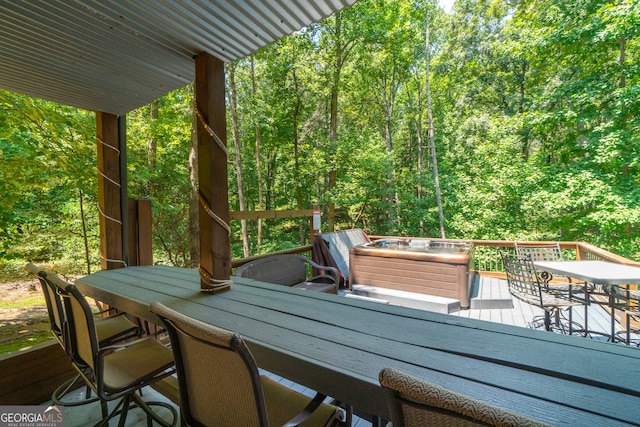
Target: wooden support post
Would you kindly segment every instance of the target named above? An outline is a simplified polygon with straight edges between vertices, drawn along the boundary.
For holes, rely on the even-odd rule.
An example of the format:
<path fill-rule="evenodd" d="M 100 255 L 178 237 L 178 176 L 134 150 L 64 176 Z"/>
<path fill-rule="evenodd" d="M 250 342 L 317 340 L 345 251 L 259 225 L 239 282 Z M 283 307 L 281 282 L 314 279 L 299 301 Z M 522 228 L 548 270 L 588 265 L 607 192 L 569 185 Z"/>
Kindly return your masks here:
<path fill-rule="evenodd" d="M 126 200 L 126 166 L 124 130 L 124 120 L 117 116 L 97 111 L 96 117 L 97 151 L 98 183 L 98 198 L 100 233 L 100 245 L 101 263 L 103 269 L 112 269 L 127 266 L 125 257 L 127 243 L 124 238 L 127 212 L 123 207 L 123 200 Z"/>
<path fill-rule="evenodd" d="M 229 280 L 231 272 L 231 259 L 229 223 L 228 181 L 227 174 L 226 126 L 225 84 L 224 63 L 206 52 L 196 56 L 195 103 L 199 120 L 197 128 L 199 194 L 200 202 L 199 214 L 200 222 L 200 260 L 201 290 L 215 292 L 228 289 L 230 285 Z"/>
<path fill-rule="evenodd" d="M 151 201 L 147 199 L 136 199 L 128 198 L 128 216 L 129 220 L 128 231 L 128 266 L 153 265 L 153 249 L 152 222 Z"/>

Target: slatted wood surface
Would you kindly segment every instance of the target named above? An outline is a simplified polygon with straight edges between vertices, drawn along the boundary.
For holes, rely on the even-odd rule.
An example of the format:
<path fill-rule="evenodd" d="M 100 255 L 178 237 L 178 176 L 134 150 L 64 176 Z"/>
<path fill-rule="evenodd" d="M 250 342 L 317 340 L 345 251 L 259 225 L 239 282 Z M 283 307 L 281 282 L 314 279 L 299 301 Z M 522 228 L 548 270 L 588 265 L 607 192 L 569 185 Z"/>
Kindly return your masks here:
<path fill-rule="evenodd" d="M 158 301 L 203 321 L 236 331 L 245 337 L 259 365 L 269 371 L 353 405 L 369 413 L 389 419 L 385 393 L 378 384 L 377 376 L 382 367 L 391 366 L 473 397 L 555 425 L 640 425 L 640 392 L 634 372 L 640 372 L 640 352 L 634 348 L 494 323 L 439 314 L 325 294 L 302 291 L 238 278 L 229 291 L 214 295 L 200 293 L 197 271 L 171 267 L 151 266 L 102 271 L 78 280 L 78 285 L 84 293 L 143 318 L 154 320 L 147 308 L 151 302 Z"/>

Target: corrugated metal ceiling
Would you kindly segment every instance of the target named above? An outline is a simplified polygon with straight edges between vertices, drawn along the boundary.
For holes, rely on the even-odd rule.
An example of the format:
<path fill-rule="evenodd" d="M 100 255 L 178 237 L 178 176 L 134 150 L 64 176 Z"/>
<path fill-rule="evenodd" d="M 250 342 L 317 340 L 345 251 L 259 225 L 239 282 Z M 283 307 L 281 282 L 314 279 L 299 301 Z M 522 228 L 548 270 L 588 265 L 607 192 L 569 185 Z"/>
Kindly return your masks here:
<path fill-rule="evenodd" d="M 134 1 L 112 0 L 19 0 L 0 2 L 0 88 L 89 110 L 102 111 L 120 115 L 146 104 L 172 90 L 184 86 L 194 79 L 194 56 L 201 52 L 207 52 L 227 62 L 246 56 L 270 43 L 353 4 L 357 0 L 186 0 L 180 1 L 160 0 Z"/>

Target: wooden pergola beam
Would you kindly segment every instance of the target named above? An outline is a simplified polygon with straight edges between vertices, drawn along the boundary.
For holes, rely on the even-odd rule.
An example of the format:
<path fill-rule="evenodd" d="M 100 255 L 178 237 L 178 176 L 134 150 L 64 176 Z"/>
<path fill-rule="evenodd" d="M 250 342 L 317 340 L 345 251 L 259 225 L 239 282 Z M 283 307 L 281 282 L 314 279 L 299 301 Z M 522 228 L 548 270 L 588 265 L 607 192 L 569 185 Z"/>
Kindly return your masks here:
<path fill-rule="evenodd" d="M 229 212 L 226 140 L 226 119 L 224 63 L 210 54 L 202 53 L 196 56 L 195 101 L 198 119 L 198 124 L 196 128 L 198 151 L 198 172 L 200 205 L 199 209 L 200 231 L 200 260 L 201 290 L 216 292 L 228 289 L 231 270 L 231 258 L 229 224 L 230 216 Z"/>

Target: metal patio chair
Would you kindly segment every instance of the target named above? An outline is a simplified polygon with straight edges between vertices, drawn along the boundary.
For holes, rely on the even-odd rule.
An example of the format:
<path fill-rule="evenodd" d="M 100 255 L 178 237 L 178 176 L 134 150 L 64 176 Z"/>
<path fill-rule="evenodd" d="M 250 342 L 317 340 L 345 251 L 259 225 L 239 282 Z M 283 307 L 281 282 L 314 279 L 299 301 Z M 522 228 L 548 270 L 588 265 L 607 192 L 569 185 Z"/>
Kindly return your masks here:
<path fill-rule="evenodd" d="M 47 272 L 30 263 L 26 265 L 26 269 L 38 278 L 45 300 L 50 326 L 50 331 L 67 355 L 73 359 L 72 347 L 69 341 L 67 320 L 62 299 L 54 284 L 50 282 Z M 105 346 L 140 336 L 142 331 L 139 324 L 137 325 L 131 321 L 122 312 L 106 317 L 95 318 L 95 323 L 98 340 L 101 346 Z M 74 389 L 82 379 L 80 374 L 58 386 L 51 395 L 52 402 L 64 406 L 77 406 L 98 401 L 97 397 L 91 398 L 90 388 L 87 384 L 87 392 L 84 400 L 65 400 L 65 395 Z M 75 363 L 82 363 L 79 359 Z"/>
<path fill-rule="evenodd" d="M 254 359 L 243 339 L 235 333 L 201 322 L 156 302 L 151 304 L 150 311 L 158 315 L 169 334 L 176 363 L 180 394 L 182 421 L 190 426 L 291 426 L 300 424 L 306 426 L 333 426 L 341 412 L 339 407 L 323 403 L 326 396 L 317 394 L 313 399 L 284 386 L 268 377 L 260 374 Z"/>
<path fill-rule="evenodd" d="M 387 390 L 389 407 L 391 414 L 393 427 L 452 426 L 462 426 L 538 427 L 546 426 L 546 424 L 501 408 L 488 404 L 428 382 L 393 368 L 384 368 L 379 375 L 380 384 Z"/>
<path fill-rule="evenodd" d="M 585 330 L 582 326 L 572 321 L 568 324 L 561 319 L 561 310 L 576 306 L 582 305 L 582 302 L 572 300 L 559 294 L 545 291 L 538 275 L 529 256 L 522 256 L 501 252 L 502 260 L 510 292 L 513 296 L 529 304 L 539 307 L 544 310 L 544 315 L 539 318 L 534 318 L 530 324 L 532 328 L 543 326 L 545 330 L 550 331 L 570 334 L 575 330 Z"/>
<path fill-rule="evenodd" d="M 175 426 L 178 417 L 175 410 L 170 404 L 163 402 L 146 402 L 135 393 L 152 383 L 175 373 L 172 351 L 153 338 L 140 339 L 126 344 L 101 346 L 98 340 L 96 325 L 91 308 L 84 297 L 75 285 L 66 283 L 55 275 L 48 275 L 47 280 L 54 285 L 57 293 L 61 296 L 64 303 L 67 326 L 67 341 L 71 349 L 72 363 L 82 378 L 99 398 L 103 407 L 103 418 L 96 426 L 108 425 L 110 418 L 120 415 L 119 425 L 124 425 L 130 408 L 141 408 L 147 415 L 147 424 L 151 426 L 152 420 L 164 426 Z M 172 422 L 167 422 L 157 413 L 153 411 L 152 407 L 164 408 L 172 417 Z M 111 412 L 105 416 L 104 411 L 107 402 L 120 399 Z"/>
<path fill-rule="evenodd" d="M 584 307 L 584 331 L 576 331 L 572 330 L 570 333 L 577 332 L 582 332 L 585 336 L 589 336 L 588 325 L 588 307 L 591 301 L 589 296 L 590 292 L 588 284 L 582 281 L 576 281 L 572 278 L 559 276 L 554 276 L 547 272 L 543 271 L 539 271 L 538 273 L 545 291 L 570 300 L 574 300 L 582 302 Z M 517 256 L 530 257 L 532 262 L 541 261 L 564 261 L 564 257 L 559 242 L 537 242 L 533 244 L 515 242 L 514 245 Z M 573 325 L 573 312 L 569 308 L 569 325 Z"/>
<path fill-rule="evenodd" d="M 269 256 L 257 259 L 241 266 L 236 269 L 235 275 L 239 277 L 249 278 L 259 281 L 287 286 L 299 289 L 312 290 L 321 292 L 337 294 L 338 290 L 339 279 L 340 279 L 338 270 L 334 267 L 322 266 L 301 255 L 283 254 Z M 311 267 L 315 273 L 314 277 L 308 278 L 307 270 L 307 266 Z"/>
<path fill-rule="evenodd" d="M 615 335 L 615 340 L 619 342 L 623 342 L 628 345 L 634 344 L 640 348 L 640 290 L 629 289 L 628 287 L 625 288 L 616 288 L 616 296 L 621 302 L 619 304 L 625 313 L 626 329 L 618 330 Z"/>

